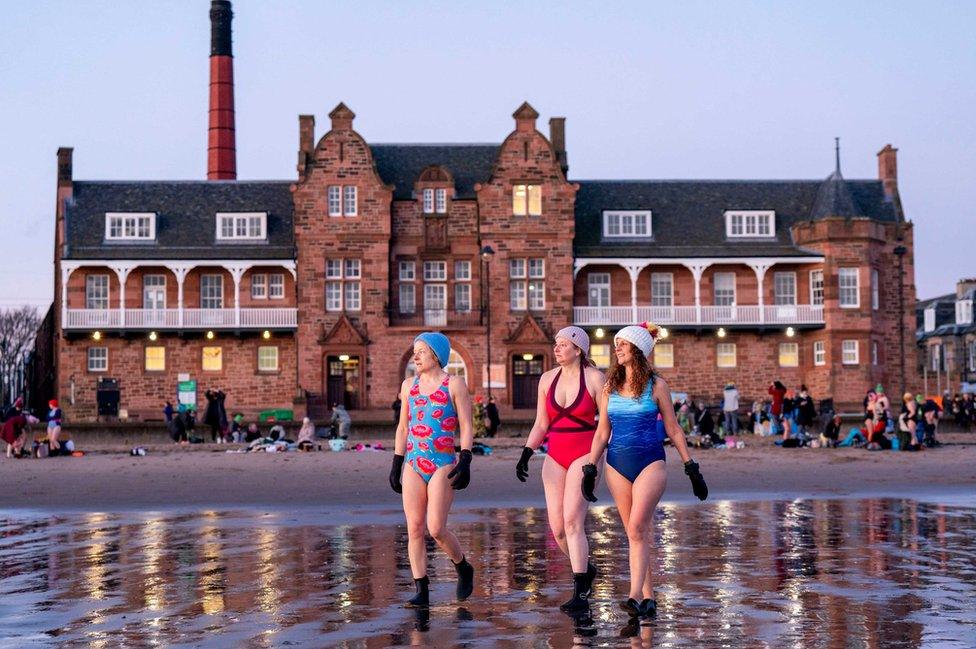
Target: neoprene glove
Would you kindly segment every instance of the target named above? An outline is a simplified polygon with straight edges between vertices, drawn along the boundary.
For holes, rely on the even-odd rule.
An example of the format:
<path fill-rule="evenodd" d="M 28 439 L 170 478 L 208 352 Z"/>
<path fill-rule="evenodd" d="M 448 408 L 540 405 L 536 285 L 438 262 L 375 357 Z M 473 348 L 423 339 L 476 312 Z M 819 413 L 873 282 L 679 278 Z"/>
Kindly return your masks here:
<path fill-rule="evenodd" d="M 521 457 L 516 466 L 516 475 L 519 481 L 526 482 L 528 475 L 528 462 L 534 453 L 533 449 L 527 447 L 523 447 Z"/>
<path fill-rule="evenodd" d="M 402 493 L 402 486 L 401 477 L 402 469 L 406 456 L 395 454 L 394 453 L 392 466 L 389 478 L 391 488 L 398 494 Z"/>
<path fill-rule="evenodd" d="M 708 489 L 704 479 L 700 471 L 699 466 L 694 460 L 690 460 L 684 464 L 684 470 L 686 474 L 690 478 L 695 496 L 704 501 L 708 495 Z"/>
<path fill-rule="evenodd" d="M 594 493 L 598 472 L 595 464 L 587 464 L 582 467 L 583 476 L 581 486 L 584 499 L 590 502 L 596 502 L 597 498 Z"/>
<path fill-rule="evenodd" d="M 460 490 L 466 488 L 470 482 L 470 466 L 472 459 L 472 451 L 465 449 L 460 452 L 458 462 L 448 475 L 448 479 L 452 479 L 451 486 L 456 490 Z"/>

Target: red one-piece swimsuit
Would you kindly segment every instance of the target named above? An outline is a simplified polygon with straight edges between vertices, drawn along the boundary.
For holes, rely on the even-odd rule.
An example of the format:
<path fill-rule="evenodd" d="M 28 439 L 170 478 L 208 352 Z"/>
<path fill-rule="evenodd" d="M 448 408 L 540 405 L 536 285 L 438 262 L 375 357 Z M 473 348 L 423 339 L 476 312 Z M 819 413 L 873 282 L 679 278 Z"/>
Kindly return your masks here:
<path fill-rule="evenodd" d="M 549 389 L 546 401 L 546 407 L 549 419 L 548 434 L 549 446 L 548 455 L 567 471 L 573 461 L 589 453 L 596 428 L 596 405 L 586 386 L 585 373 L 581 367 L 579 391 L 574 401 L 567 407 L 560 407 L 555 399 L 555 390 L 563 369 L 560 368 Z"/>

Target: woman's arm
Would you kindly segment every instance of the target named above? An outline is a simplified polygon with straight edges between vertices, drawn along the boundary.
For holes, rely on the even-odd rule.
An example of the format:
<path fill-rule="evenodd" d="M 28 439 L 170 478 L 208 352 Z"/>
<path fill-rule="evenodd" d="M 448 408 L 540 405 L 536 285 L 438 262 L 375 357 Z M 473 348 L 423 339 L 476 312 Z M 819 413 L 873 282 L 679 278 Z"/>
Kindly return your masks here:
<path fill-rule="evenodd" d="M 407 434 L 407 427 L 409 419 L 409 398 L 410 380 L 406 379 L 401 383 L 400 397 L 403 404 L 400 411 L 400 415 L 395 435 L 394 452 L 397 455 L 405 455 L 406 440 Z"/>
<path fill-rule="evenodd" d="M 471 450 L 473 445 L 473 431 L 471 399 L 464 378 L 459 376 L 452 376 L 450 380 L 449 389 L 456 411 L 458 414 L 461 442 L 460 444 L 461 450 Z"/>
<path fill-rule="evenodd" d="M 549 421 L 546 403 L 549 388 L 555 375 L 556 370 L 549 370 L 540 377 L 537 400 L 537 411 L 535 421 L 530 431 L 524 446 L 535 451 L 540 447 L 545 437 L 549 425 Z"/>
<path fill-rule="evenodd" d="M 684 463 L 692 460 L 688 450 L 684 433 L 678 424 L 671 406 L 669 387 L 663 378 L 658 377 L 653 388 L 653 395 L 663 418 L 665 431 Z"/>
<path fill-rule="evenodd" d="M 600 417 L 592 443 L 588 460 L 590 464 L 596 465 L 603 455 L 607 447 L 611 434 L 611 428 L 609 418 L 607 414 L 607 406 L 609 398 L 609 391 L 605 388 L 601 390 L 599 399 L 597 404 L 600 413 Z"/>

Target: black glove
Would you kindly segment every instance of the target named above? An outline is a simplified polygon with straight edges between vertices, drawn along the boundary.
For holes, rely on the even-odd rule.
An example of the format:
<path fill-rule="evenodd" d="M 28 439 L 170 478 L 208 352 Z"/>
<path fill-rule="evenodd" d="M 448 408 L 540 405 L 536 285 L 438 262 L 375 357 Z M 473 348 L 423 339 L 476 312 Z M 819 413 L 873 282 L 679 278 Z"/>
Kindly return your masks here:
<path fill-rule="evenodd" d="M 528 462 L 534 453 L 533 449 L 527 447 L 523 447 L 521 457 L 516 466 L 516 475 L 519 481 L 526 482 L 528 475 Z"/>
<path fill-rule="evenodd" d="M 472 459 L 472 451 L 465 449 L 460 452 L 458 462 L 448 475 L 448 479 L 452 479 L 451 486 L 456 490 L 460 490 L 466 488 L 470 482 L 470 466 Z"/>
<path fill-rule="evenodd" d="M 596 502 L 597 498 L 594 494 L 595 486 L 598 473 L 596 466 L 593 464 L 587 464 L 582 467 L 583 478 L 581 486 L 584 499 L 590 502 Z"/>
<path fill-rule="evenodd" d="M 394 454 L 392 466 L 389 478 L 390 486 L 396 493 L 401 494 L 402 490 L 401 474 L 403 465 L 405 460 L 405 456 L 396 454 Z"/>
<path fill-rule="evenodd" d="M 708 497 L 708 489 L 704 479 L 699 469 L 699 465 L 693 460 L 690 460 L 684 464 L 684 470 L 692 482 L 693 491 L 696 497 L 703 501 Z"/>

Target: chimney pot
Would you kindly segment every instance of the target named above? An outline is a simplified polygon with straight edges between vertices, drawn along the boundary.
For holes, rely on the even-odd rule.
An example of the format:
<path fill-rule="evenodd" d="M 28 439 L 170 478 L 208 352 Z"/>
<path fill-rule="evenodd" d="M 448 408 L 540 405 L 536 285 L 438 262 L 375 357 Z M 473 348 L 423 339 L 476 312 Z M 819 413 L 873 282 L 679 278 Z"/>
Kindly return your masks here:
<path fill-rule="evenodd" d="M 565 117 L 553 117 L 549 119 L 550 131 L 550 141 L 555 152 L 564 176 L 568 173 L 568 164 L 565 135 Z"/>

